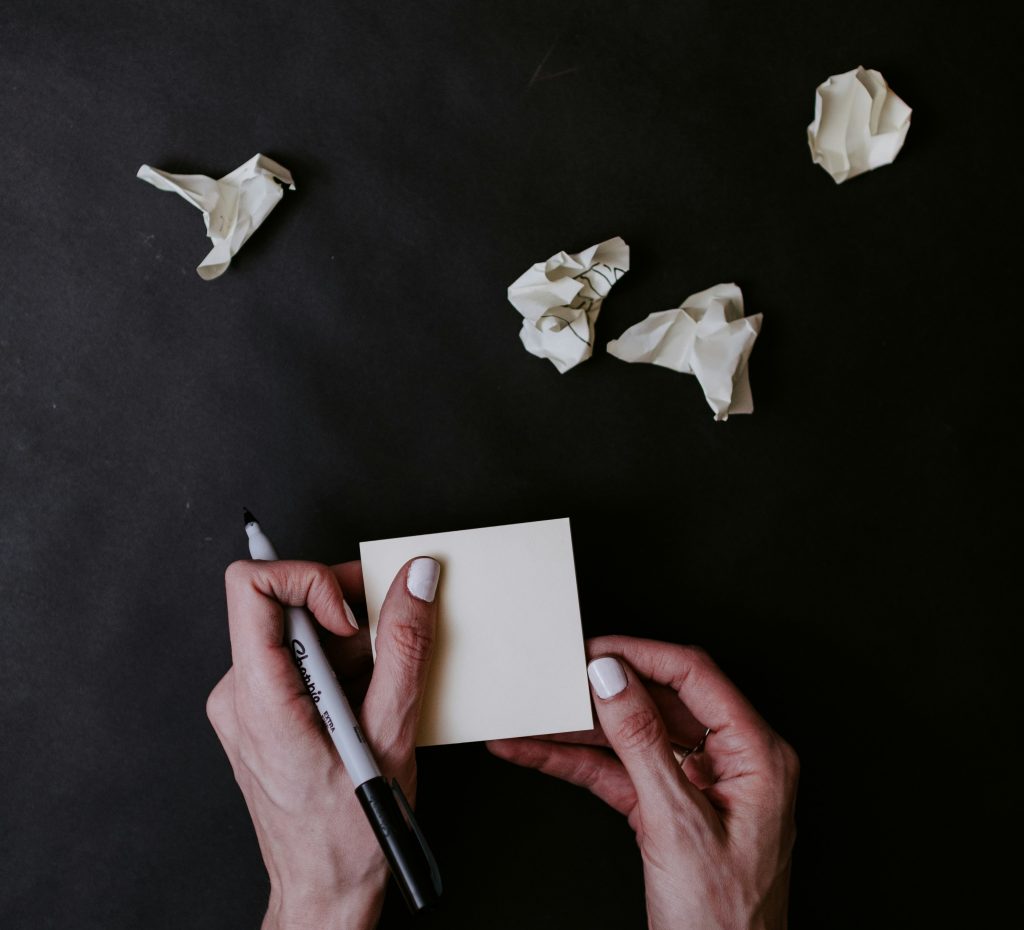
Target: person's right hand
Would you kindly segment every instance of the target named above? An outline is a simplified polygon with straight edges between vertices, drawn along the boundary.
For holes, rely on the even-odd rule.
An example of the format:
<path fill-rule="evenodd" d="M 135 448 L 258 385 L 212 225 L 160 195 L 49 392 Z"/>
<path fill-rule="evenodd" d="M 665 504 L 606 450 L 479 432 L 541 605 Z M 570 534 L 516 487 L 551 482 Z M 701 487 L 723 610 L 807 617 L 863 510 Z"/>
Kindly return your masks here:
<path fill-rule="evenodd" d="M 651 930 L 749 930 L 786 928 L 791 852 L 795 836 L 794 809 L 799 764 L 796 754 L 769 726 L 701 649 L 615 635 L 587 641 L 587 652 L 599 724 L 595 730 L 549 737 L 494 741 L 487 746 L 495 755 L 586 787 L 625 816 L 636 833 L 643 861 L 648 917 Z M 702 749 L 678 761 L 672 745 L 694 747 L 710 728 Z"/>
<path fill-rule="evenodd" d="M 246 800 L 270 879 L 270 898 L 263 930 L 305 930 L 330 927 L 365 930 L 377 924 L 389 872 L 384 856 L 284 637 L 284 606 L 306 606 L 324 629 L 323 644 L 384 775 L 395 778 L 412 804 L 416 796 L 415 736 L 426 683 L 437 612 L 434 596 L 441 566 L 431 558 L 414 559 L 400 569 L 381 608 L 376 643 L 378 660 L 371 666 L 368 628 L 358 626 L 345 598 L 363 599 L 361 563 L 352 562 L 332 567 L 305 562 L 247 561 L 233 563 L 225 576 L 233 664 L 208 697 L 207 710 Z"/>

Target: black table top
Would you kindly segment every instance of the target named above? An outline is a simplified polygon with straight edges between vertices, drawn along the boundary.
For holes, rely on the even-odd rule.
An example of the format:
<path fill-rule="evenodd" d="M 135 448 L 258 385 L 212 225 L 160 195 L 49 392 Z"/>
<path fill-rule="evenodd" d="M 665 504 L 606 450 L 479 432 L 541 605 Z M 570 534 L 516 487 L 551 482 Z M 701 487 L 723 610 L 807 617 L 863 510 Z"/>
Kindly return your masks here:
<path fill-rule="evenodd" d="M 230 663 L 222 582 L 224 566 L 245 554 L 239 507 L 256 510 L 283 552 L 329 562 L 357 557 L 359 540 L 569 515 L 586 634 L 617 632 L 705 645 L 803 759 L 792 907 L 794 927 L 984 926 L 1011 865 L 989 851 L 1007 828 L 1013 641 L 1009 601 L 1018 524 L 1021 318 L 1016 291 L 1018 172 L 1011 137 L 1019 108 L 1011 25 L 964 4 L 542 3 L 37 3 L 9 0 L 0 13 L 0 463 L 0 586 L 3 596 L 0 707 L 0 926 L 15 928 L 256 927 L 267 883 L 245 806 L 203 710 L 207 693 Z M 437 846 L 449 891 L 436 927 L 631 927 L 644 923 L 639 860 L 628 826 L 588 795 L 465 746 L 421 753 L 421 818 Z M 629 326 L 701 289 L 730 280 L 742 285 L 748 312 L 765 314 L 750 366 L 756 413 L 716 424 L 693 378 L 608 357 L 602 346 Z M 632 248 L 632 268 L 604 303 L 594 358 L 565 375 L 523 351 L 505 287 L 532 263 L 621 234 Z M 837 187 L 809 157 L 805 134 L 819 82 L 859 64 L 879 69 L 915 112 L 905 148 L 894 164 Z M 209 248 L 198 210 L 135 179 L 139 165 L 221 176 L 261 151 L 290 168 L 297 183 L 220 279 L 204 283 L 193 270 Z M 400 902 L 390 901 L 381 926 L 407 926 Z"/>

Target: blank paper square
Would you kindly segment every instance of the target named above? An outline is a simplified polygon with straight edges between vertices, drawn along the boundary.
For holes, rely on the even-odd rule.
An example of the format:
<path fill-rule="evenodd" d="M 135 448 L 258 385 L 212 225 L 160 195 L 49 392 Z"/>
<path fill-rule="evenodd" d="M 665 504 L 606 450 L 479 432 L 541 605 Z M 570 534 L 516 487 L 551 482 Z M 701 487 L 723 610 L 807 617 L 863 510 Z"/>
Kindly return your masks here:
<path fill-rule="evenodd" d="M 360 543 L 371 640 L 374 644 L 381 605 L 394 577 L 405 562 L 419 556 L 431 556 L 442 565 L 437 595 L 439 608 L 436 641 L 416 745 L 425 746 L 591 729 L 593 722 L 568 518 Z"/>

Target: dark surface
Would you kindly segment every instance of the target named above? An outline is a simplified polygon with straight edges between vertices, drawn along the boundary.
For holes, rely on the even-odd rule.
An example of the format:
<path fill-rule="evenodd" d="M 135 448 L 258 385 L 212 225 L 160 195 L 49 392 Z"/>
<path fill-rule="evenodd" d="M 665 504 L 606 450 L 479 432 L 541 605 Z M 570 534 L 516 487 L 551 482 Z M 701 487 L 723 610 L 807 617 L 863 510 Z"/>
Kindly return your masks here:
<path fill-rule="evenodd" d="M 239 506 L 254 508 L 284 553 L 327 561 L 355 558 L 358 540 L 568 515 L 572 518 L 585 629 L 703 643 L 802 755 L 793 927 L 993 926 L 1013 862 L 992 852 L 1013 834 L 1016 689 L 1010 590 L 1015 590 L 1021 400 L 1016 153 L 1016 27 L 970 6 L 928 3 L 540 3 L 34 3 L 7 0 L 0 12 L 0 372 L 2 649 L 0 653 L 0 927 L 241 928 L 258 926 L 267 886 L 247 811 L 203 710 L 206 694 L 230 663 L 221 573 L 245 552 Z M 628 826 L 589 796 L 466 746 L 422 753 L 421 816 L 445 870 L 447 906 L 436 927 L 633 927 L 644 923 L 638 856 Z M 737 281 L 765 326 L 750 363 L 757 413 L 715 424 L 694 379 L 609 358 L 602 346 L 638 320 L 718 281 Z M 604 304 L 595 359 L 564 376 L 524 352 L 504 288 L 532 262 L 618 234 L 632 246 L 632 269 Z M 878 68 L 914 109 L 912 132 L 896 164 L 836 187 L 805 149 L 816 84 L 858 64 Z M 293 170 L 297 184 L 220 280 L 204 283 L 193 270 L 207 250 L 198 210 L 133 178 L 140 164 L 220 176 L 261 150 Z M 382 926 L 407 926 L 400 902 L 390 899 Z"/>

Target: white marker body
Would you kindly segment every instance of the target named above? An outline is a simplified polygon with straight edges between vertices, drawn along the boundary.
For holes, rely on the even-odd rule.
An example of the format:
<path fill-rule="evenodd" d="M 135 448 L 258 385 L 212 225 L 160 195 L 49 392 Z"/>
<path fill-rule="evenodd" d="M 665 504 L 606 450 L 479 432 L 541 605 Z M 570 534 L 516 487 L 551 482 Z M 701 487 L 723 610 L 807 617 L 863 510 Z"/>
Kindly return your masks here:
<path fill-rule="evenodd" d="M 315 622 L 304 607 L 285 607 L 285 639 L 319 713 L 355 787 L 382 775 L 365 741 L 358 722 L 321 647 Z M 256 560 L 276 561 L 278 557 L 270 541 L 261 531 L 258 523 L 251 522 L 245 525 L 251 557 Z"/>

